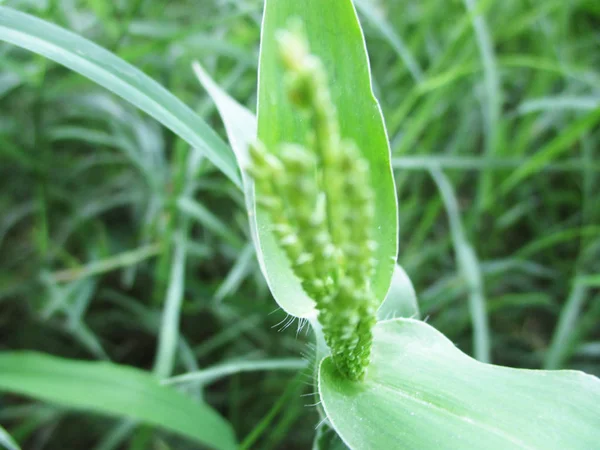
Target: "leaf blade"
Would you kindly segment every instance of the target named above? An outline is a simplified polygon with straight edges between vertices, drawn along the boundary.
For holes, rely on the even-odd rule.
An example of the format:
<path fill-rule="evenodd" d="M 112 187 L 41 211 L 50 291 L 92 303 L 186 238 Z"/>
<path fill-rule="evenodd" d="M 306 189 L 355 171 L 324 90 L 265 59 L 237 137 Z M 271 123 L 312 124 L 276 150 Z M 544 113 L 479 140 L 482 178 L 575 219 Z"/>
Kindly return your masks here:
<path fill-rule="evenodd" d="M 596 419 L 600 416 L 600 382 L 596 377 L 573 371 L 549 372 L 506 368 L 481 363 L 462 353 L 439 332 L 423 322 L 407 319 L 398 319 L 378 323 L 374 330 L 373 359 L 364 383 L 352 383 L 337 376 L 330 359 L 325 359 L 320 366 L 319 390 L 325 410 L 335 429 L 351 448 L 401 448 L 478 449 L 484 441 L 487 449 L 584 449 L 593 447 L 600 437 Z"/>
<path fill-rule="evenodd" d="M 157 379 L 143 371 L 129 367 L 103 362 L 89 362 L 65 359 L 34 352 L 0 352 L 0 391 L 15 393 L 81 410 L 136 419 L 172 431 L 201 443 L 217 449 L 232 449 L 236 447 L 233 431 L 228 423 L 206 404 L 198 403 L 170 388 L 160 385 Z"/>
<path fill-rule="evenodd" d="M 239 187 L 241 182 L 234 156 L 229 148 L 205 122 L 188 107 L 159 84 L 140 71 L 105 49 L 78 35 L 45 21 L 24 13 L 0 5 L 0 39 L 44 56 L 77 72 L 113 92 L 147 113 L 192 145 L 200 150 L 228 177 Z"/>
<path fill-rule="evenodd" d="M 6 449 L 7 450 L 20 450 L 19 446 L 5 429 L 0 425 L 0 446 Z"/>

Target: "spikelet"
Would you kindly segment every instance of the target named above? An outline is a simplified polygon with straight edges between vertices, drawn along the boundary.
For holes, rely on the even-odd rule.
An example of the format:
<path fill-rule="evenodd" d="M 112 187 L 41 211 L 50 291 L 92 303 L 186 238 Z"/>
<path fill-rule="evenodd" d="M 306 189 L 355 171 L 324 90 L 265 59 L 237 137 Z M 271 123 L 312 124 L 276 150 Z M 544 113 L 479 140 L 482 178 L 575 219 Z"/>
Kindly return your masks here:
<path fill-rule="evenodd" d="M 375 269 L 375 245 L 372 235 L 374 216 L 374 193 L 371 185 L 368 161 L 363 158 L 355 143 L 341 138 L 336 110 L 328 90 L 326 73 L 320 60 L 309 52 L 309 47 L 300 23 L 296 22 L 287 30 L 279 32 L 278 36 L 281 59 L 286 72 L 285 83 L 290 101 L 309 118 L 311 131 L 303 144 L 283 143 L 276 153 L 271 153 L 259 142 L 251 147 L 249 172 L 254 179 L 258 205 L 270 214 L 274 235 L 285 252 L 295 274 L 299 278 L 306 293 L 315 301 L 319 320 L 336 366 L 345 377 L 354 380 L 362 380 L 369 362 L 372 339 L 372 328 L 376 321 L 377 300 L 371 290 L 370 281 Z"/>

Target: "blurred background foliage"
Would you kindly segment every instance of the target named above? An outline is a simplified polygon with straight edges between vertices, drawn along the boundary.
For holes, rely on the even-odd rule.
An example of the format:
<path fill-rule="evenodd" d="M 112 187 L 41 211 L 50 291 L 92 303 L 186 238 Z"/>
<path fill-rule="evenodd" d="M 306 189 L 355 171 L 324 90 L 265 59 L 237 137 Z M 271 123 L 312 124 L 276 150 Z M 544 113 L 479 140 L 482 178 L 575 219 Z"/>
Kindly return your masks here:
<path fill-rule="evenodd" d="M 385 115 L 392 150 L 400 209 L 400 262 L 416 287 L 423 317 L 471 355 L 474 325 L 489 329 L 493 363 L 530 368 L 574 368 L 600 375 L 600 3 L 594 0 L 463 0 L 356 0 L 371 60 L 374 88 Z M 106 360 L 153 370 L 165 299 L 179 289 L 183 294 L 176 374 L 224 364 L 312 355 L 309 336 L 275 307 L 258 267 L 250 241 L 242 193 L 207 161 L 170 132 L 117 97 L 57 64 L 12 46 L 0 44 L 0 350 L 32 349 L 71 358 Z M 224 136 L 222 125 L 212 103 L 195 78 L 190 65 L 196 58 L 231 95 L 254 111 L 262 3 L 258 0 L 86 0 L 4 0 L 1 4 L 38 16 L 91 39 L 146 72 L 196 111 Z M 310 448 L 319 416 L 312 404 L 310 376 L 275 370 L 232 374 L 207 386 L 203 397 L 231 422 L 239 438 L 246 436 L 267 416 L 267 428 L 252 448 Z M 0 423 L 28 449 L 72 448 L 183 449 L 196 448 L 163 432 L 94 415 L 82 415 L 12 395 L 0 397 Z M 473 297 L 485 299 L 485 314 L 468 309 Z M 285 405 L 275 403 L 285 394 Z"/>

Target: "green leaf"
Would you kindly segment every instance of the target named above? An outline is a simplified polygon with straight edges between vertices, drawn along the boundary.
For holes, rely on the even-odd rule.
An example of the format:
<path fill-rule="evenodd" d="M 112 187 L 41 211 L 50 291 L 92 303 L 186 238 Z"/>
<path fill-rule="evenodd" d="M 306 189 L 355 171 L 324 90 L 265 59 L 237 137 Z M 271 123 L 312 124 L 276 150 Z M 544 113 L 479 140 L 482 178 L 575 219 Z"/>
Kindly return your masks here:
<path fill-rule="evenodd" d="M 348 448 L 335 431 L 327 423 L 323 423 L 317 430 L 313 444 L 312 450 L 347 450 Z"/>
<path fill-rule="evenodd" d="M 345 62 L 343 58 L 337 57 L 340 67 L 330 64 L 326 66 L 329 71 L 350 70 L 353 63 L 362 69 L 356 74 L 346 76 L 352 84 L 358 82 L 362 89 L 359 96 L 337 84 L 331 86 L 342 125 L 348 116 L 357 123 L 353 108 L 362 108 L 365 113 L 372 112 L 371 117 L 366 119 L 367 136 L 360 135 L 361 141 L 353 134 L 345 134 L 360 143 L 367 141 L 370 134 L 380 146 L 364 144 L 368 151 L 366 155 L 375 167 L 383 167 L 381 176 L 374 181 L 378 200 L 378 219 L 384 224 L 376 233 L 380 249 L 380 261 L 385 261 L 376 276 L 380 281 L 376 294 L 383 299 L 390 283 L 391 273 L 385 276 L 385 270 L 393 270 L 396 251 L 396 203 L 390 166 L 389 151 L 382 117 L 371 90 L 369 72 L 361 30 L 350 2 L 342 2 L 328 13 L 334 15 L 339 7 L 346 15 L 346 22 L 351 24 L 351 33 L 345 44 L 355 52 L 351 63 Z M 305 294 L 289 267 L 286 256 L 278 247 L 269 230 L 268 217 L 255 212 L 254 195 L 250 178 L 241 170 L 252 233 L 257 249 L 257 257 L 273 295 L 283 309 L 291 314 L 302 317 L 314 314 L 312 302 Z M 314 20 L 322 6 L 315 2 L 309 2 L 316 11 L 307 19 L 297 9 L 286 12 L 289 6 L 280 1 L 270 1 L 266 5 L 266 17 L 263 27 L 263 49 L 261 59 L 261 88 L 266 77 L 273 73 L 280 77 L 271 95 L 277 94 L 278 98 L 265 113 L 265 117 L 274 116 L 278 119 L 277 106 L 281 106 L 283 114 L 288 114 L 287 121 L 298 121 L 298 113 L 290 108 L 283 87 L 277 53 L 273 40 L 275 30 L 287 26 L 287 19 L 282 19 L 278 25 L 267 18 L 274 13 L 287 17 L 302 17 L 309 37 L 315 33 L 331 41 L 331 36 L 318 31 L 318 23 L 314 23 L 315 29 L 310 28 L 308 20 Z M 199 63 L 195 62 L 193 66 L 196 75 L 217 106 L 239 165 L 243 170 L 248 162 L 248 145 L 256 139 L 257 128 L 256 117 L 246 108 L 237 102 L 221 89 Z M 383 310 L 386 315 L 394 312 L 412 316 L 418 311 L 414 291 L 407 296 L 396 290 L 393 298 Z M 325 62 L 331 50 L 323 47 L 320 52 L 312 46 L 311 50 L 321 56 Z M 283 138 L 301 141 L 306 130 L 296 130 L 296 134 Z M 397 284 L 398 289 L 405 290 L 408 277 L 399 277 L 402 283 Z M 265 44 L 265 36 L 270 36 L 271 43 Z M 344 50 L 336 47 L 337 55 Z M 265 56 L 265 51 L 272 52 L 269 57 Z M 401 306 L 395 302 L 402 302 L 401 311 L 397 309 Z"/>
<path fill-rule="evenodd" d="M 393 274 L 390 288 L 384 301 L 377 312 L 379 320 L 385 320 L 402 317 L 407 318 L 414 318 L 419 319 L 420 314 L 415 290 L 409 277 L 401 266 L 396 265 Z"/>
<path fill-rule="evenodd" d="M 237 185 L 242 185 L 233 153 L 211 128 L 194 112 L 160 85 L 142 72 L 108 51 L 78 35 L 47 22 L 24 13 L 0 6 L 0 39 L 44 56 L 73 70 L 88 78 L 123 98 L 153 117 L 193 146 L 201 151 Z"/>
<path fill-rule="evenodd" d="M 517 169 L 504 181 L 500 187 L 500 191 L 505 195 L 512 191 L 515 187 L 522 183 L 526 178 L 539 171 L 546 165 L 557 159 L 562 154 L 570 151 L 575 143 L 584 135 L 597 127 L 600 120 L 600 107 L 599 107 L 573 121 L 569 126 L 564 128 L 556 138 L 550 141 L 541 148 L 536 150 L 535 154 L 524 164 Z"/>
<path fill-rule="evenodd" d="M 374 341 L 371 365 L 363 382 L 352 382 L 339 376 L 330 358 L 325 358 L 320 366 L 319 387 L 322 403 L 330 422 L 349 447 L 356 449 L 376 448 L 433 449 L 467 449 L 506 450 L 510 449 L 571 450 L 597 448 L 600 437 L 600 379 L 575 371 L 540 371 L 508 368 L 481 363 L 464 354 L 439 332 L 423 322 L 409 319 L 396 319 L 378 323 L 374 329 Z"/>
<path fill-rule="evenodd" d="M 435 168 L 430 171 L 433 178 L 438 187 L 449 218 L 452 241 L 456 255 L 456 262 L 469 291 L 469 309 L 473 326 L 473 352 L 475 357 L 482 362 L 490 362 L 491 358 L 490 331 L 485 295 L 484 282 L 478 258 L 474 248 L 469 242 L 461 218 L 458 200 L 450 181 L 439 168 Z"/>
<path fill-rule="evenodd" d="M 8 450 L 20 450 L 19 446 L 5 429 L 1 426 L 0 427 L 0 447 L 2 447 Z"/>
<path fill-rule="evenodd" d="M 211 408 L 205 404 L 196 402 L 170 387 L 161 386 L 156 378 L 146 372 L 129 367 L 103 362 L 86 362 L 65 359 L 33 352 L 0 352 L 0 391 L 15 393 L 81 410 L 134 419 L 178 433 L 202 444 L 218 449 L 231 449 L 236 448 L 235 438 L 231 426 Z"/>
<path fill-rule="evenodd" d="M 372 182 L 376 199 L 373 235 L 378 245 L 376 257 L 379 262 L 372 283 L 375 294 L 382 302 L 389 288 L 397 252 L 397 203 L 390 162 L 390 152 L 381 110 L 372 92 L 369 65 L 363 35 L 351 0 L 324 1 L 320 0 L 291 1 L 286 0 L 266 0 L 262 29 L 258 95 L 258 137 L 272 152 L 282 142 L 305 142 L 308 124 L 289 101 L 283 79 L 283 68 L 279 59 L 276 37 L 278 30 L 288 27 L 290 19 L 299 19 L 303 21 L 311 52 L 321 59 L 328 75 L 332 99 L 337 108 L 342 137 L 354 140 L 370 164 Z M 271 234 L 269 216 L 263 211 L 256 211 L 259 246 L 263 254 L 265 274 L 275 298 L 284 310 L 293 316 L 308 317 L 315 315 L 314 302 L 304 293 L 297 278 L 293 274 L 283 250 L 279 248 Z"/>
<path fill-rule="evenodd" d="M 255 115 L 245 107 L 229 96 L 209 75 L 198 62 L 193 62 L 193 69 L 198 79 L 215 103 L 224 124 L 230 144 L 234 152 L 239 166 L 242 170 L 242 177 L 246 208 L 249 216 L 251 235 L 256 249 L 257 259 L 264 275 L 266 272 L 263 253 L 258 243 L 258 235 L 256 219 L 254 211 L 254 192 L 251 179 L 245 170 L 249 162 L 248 148 L 256 140 L 257 122 Z M 272 293 L 274 287 L 270 286 Z"/>

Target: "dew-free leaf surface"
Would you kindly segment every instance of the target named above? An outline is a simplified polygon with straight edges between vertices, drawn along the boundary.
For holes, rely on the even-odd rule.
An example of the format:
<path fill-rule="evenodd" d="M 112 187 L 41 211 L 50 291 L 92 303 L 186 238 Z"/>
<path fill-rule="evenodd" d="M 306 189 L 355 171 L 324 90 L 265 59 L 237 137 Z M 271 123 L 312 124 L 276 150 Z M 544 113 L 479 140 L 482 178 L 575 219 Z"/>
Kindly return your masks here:
<path fill-rule="evenodd" d="M 137 69 L 107 50 L 76 34 L 30 15 L 0 5 L 0 41 L 8 42 L 44 56 L 88 78 L 123 98 L 153 117 L 190 144 L 201 151 L 236 184 L 240 185 L 240 177 L 233 153 L 211 128 L 201 118 L 158 83 Z"/>
<path fill-rule="evenodd" d="M 62 405 L 71 408 L 137 420 L 174 432 L 215 449 L 236 449 L 235 438 L 231 426 L 208 405 L 192 400 L 172 388 L 160 385 L 158 379 L 143 371 L 129 367 L 103 362 L 87 362 L 65 359 L 34 352 L 0 352 L 0 391 L 10 392 Z"/>
<path fill-rule="evenodd" d="M 432 327 L 422 322 L 409 319 L 397 319 L 378 323 L 374 329 L 373 357 L 364 382 L 351 382 L 339 376 L 330 358 L 325 358 L 320 367 L 319 390 L 323 406 L 332 425 L 352 449 L 379 448 L 428 449 L 480 449 L 499 450 L 518 449 L 571 450 L 595 448 L 600 440 L 598 421 L 600 414 L 600 379 L 575 371 L 538 371 L 508 368 L 481 363 L 464 354 L 448 339 Z"/>

